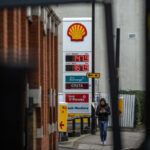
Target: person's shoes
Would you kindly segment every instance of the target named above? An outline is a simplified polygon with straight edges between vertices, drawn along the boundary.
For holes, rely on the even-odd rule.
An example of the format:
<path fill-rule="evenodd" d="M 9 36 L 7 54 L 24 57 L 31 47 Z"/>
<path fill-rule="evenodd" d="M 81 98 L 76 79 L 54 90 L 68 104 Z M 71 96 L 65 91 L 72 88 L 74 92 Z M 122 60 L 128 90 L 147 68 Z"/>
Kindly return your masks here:
<path fill-rule="evenodd" d="M 103 145 L 104 143 L 103 144 L 102 140 L 100 144 Z"/>
<path fill-rule="evenodd" d="M 104 141 L 104 145 L 106 145 L 106 141 Z"/>

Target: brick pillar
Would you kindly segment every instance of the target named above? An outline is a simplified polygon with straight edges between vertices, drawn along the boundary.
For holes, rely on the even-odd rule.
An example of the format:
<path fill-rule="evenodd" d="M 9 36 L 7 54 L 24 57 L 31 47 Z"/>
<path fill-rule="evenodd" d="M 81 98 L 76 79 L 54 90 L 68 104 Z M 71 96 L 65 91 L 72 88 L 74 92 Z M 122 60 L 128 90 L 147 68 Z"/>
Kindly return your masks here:
<path fill-rule="evenodd" d="M 21 61 L 24 63 L 28 63 L 29 53 L 29 38 L 28 40 L 29 36 L 29 25 L 27 15 L 26 8 L 22 8 L 21 11 L 21 55 L 20 53 L 21 57 Z"/>
<path fill-rule="evenodd" d="M 29 74 L 29 79 L 28 77 L 29 84 L 29 88 L 32 89 L 38 89 L 40 87 L 41 83 L 40 72 L 41 74 L 40 63 L 40 43 L 41 45 L 40 38 L 40 17 L 36 15 L 33 15 L 32 17 L 33 21 L 29 26 L 29 62 L 30 66 L 32 69 Z M 42 125 L 42 121 L 41 108 L 39 107 L 34 109 L 36 109 L 36 115 L 34 116 L 37 116 L 36 121 L 36 126 L 40 131 Z M 37 145 L 36 146 L 37 150 L 41 150 L 41 139 L 39 136 L 36 140 Z M 29 142 L 33 143 L 33 139 Z M 29 131 L 30 133 L 30 130 Z"/>
<path fill-rule="evenodd" d="M 54 122 L 54 99 L 53 95 L 54 83 L 54 68 L 53 63 L 54 65 L 53 60 L 54 62 L 54 56 L 53 58 L 54 54 L 54 50 L 53 52 L 54 46 L 54 41 L 53 43 L 54 39 L 53 41 L 54 38 L 53 31 L 51 31 L 51 90 L 52 88 L 51 95 L 51 99 L 52 103 L 51 110 L 51 123 L 53 126 Z M 55 145 L 54 141 L 55 143 L 54 139 L 55 141 L 54 137 L 54 133 L 52 130 L 53 133 L 51 133 L 52 144 L 52 148 L 50 149 L 54 150 L 54 143 Z"/>
<path fill-rule="evenodd" d="M 53 27 L 54 25 L 53 29 L 54 27 L 54 32 L 53 36 L 54 34 L 53 41 L 54 45 L 53 54 L 53 59 L 54 57 L 53 61 L 53 65 L 55 69 L 54 72 L 54 79 L 53 86 L 55 91 L 55 95 L 57 93 L 56 90 L 56 83 L 57 77 L 56 79 L 57 75 L 57 73 L 56 75 L 57 71 L 56 56 L 56 32 L 55 28 L 56 30 L 55 25 L 55 21 Z M 55 97 L 54 102 L 55 104 L 54 109 L 54 113 L 53 111 L 54 115 L 54 124 L 56 124 L 57 117 L 56 110 L 56 96 L 53 97 Z M 57 145 L 56 144 L 56 137 L 57 139 L 56 134 L 56 130 L 54 133 L 54 142 L 55 140 L 54 149 L 56 150 Z"/>
<path fill-rule="evenodd" d="M 8 27 L 7 25 L 8 29 L 7 27 L 8 31 L 8 53 L 9 51 L 8 56 L 8 62 L 12 63 L 12 62 L 16 63 L 17 61 L 17 9 L 15 8 L 11 9 L 8 9 L 8 21 L 7 19 Z"/>
<path fill-rule="evenodd" d="M 56 121 L 58 125 L 58 27 L 56 24 L 55 29 L 55 35 L 54 39 L 55 45 L 55 66 L 56 70 L 55 68 L 56 72 L 55 71 L 56 74 L 55 79 L 56 83 L 55 81 L 56 96 L 56 100 L 55 104 L 56 102 L 55 108 L 56 106 L 55 110 L 56 118 L 55 119 L 55 123 Z M 58 144 L 58 137 L 59 139 L 58 135 L 58 131 L 56 131 L 56 150 L 58 150 L 58 146 L 59 142 Z"/>
<path fill-rule="evenodd" d="M 55 96 L 54 97 L 55 92 L 54 94 L 55 88 L 55 68 L 56 70 L 55 65 L 55 49 L 54 36 L 55 32 L 54 34 L 54 20 L 52 20 L 52 28 L 51 37 L 52 51 L 51 49 L 52 53 L 51 55 L 52 65 L 52 82 L 53 96 L 52 103 L 53 105 L 52 110 L 53 116 L 53 120 L 52 121 L 53 125 L 55 125 L 55 119 L 56 117 L 55 114 L 56 116 L 55 111 L 55 98 L 54 100 Z M 56 135 L 54 131 L 53 131 L 52 135 L 53 139 L 53 150 L 55 150 L 56 146 Z M 53 127 L 54 130 L 54 126 Z"/>
<path fill-rule="evenodd" d="M 53 130 L 51 130 L 52 128 L 53 112 L 52 103 L 52 39 L 51 24 L 51 18 L 50 16 L 48 21 L 48 25 L 47 38 L 48 36 L 47 40 L 48 46 L 47 48 L 48 52 L 48 56 L 47 54 L 48 58 L 48 80 L 49 96 L 49 125 L 50 125 L 49 130 L 50 134 L 49 132 L 49 149 L 52 150 L 53 150 L 53 138 L 52 134 L 53 135 L 51 131 Z"/>
<path fill-rule="evenodd" d="M 27 15 L 27 11 L 26 8 L 21 8 L 20 25 L 20 29 L 21 27 L 20 32 L 21 32 L 20 35 L 20 55 L 18 61 L 19 59 L 19 62 L 23 63 L 28 64 L 29 46 L 29 27 Z M 26 131 L 26 128 L 29 127 L 34 126 L 32 127 L 36 126 L 36 122 L 35 117 L 36 113 L 34 109 L 33 114 L 34 115 L 30 118 L 33 123 L 31 123 L 31 126 L 29 126 L 25 123 L 28 123 L 25 121 L 24 126 L 24 131 Z M 28 88 L 28 76 L 26 76 L 26 90 L 24 94 L 24 105 L 27 106 L 27 101 L 28 97 L 27 97 L 29 89 Z M 32 138 L 33 136 L 33 143 L 28 142 L 31 144 L 31 148 L 33 148 L 36 143 L 36 139 L 34 137 L 35 137 L 35 132 L 33 129 L 33 134 L 30 132 L 32 134 L 31 136 Z M 27 113 L 25 113 L 25 117 L 24 120 L 26 120 L 27 116 Z M 25 146 L 27 146 L 27 143 L 25 143 Z M 25 133 L 26 135 L 27 136 L 27 133 Z M 29 135 L 28 137 L 30 138 L 30 137 Z M 30 140 L 31 139 L 27 140 L 30 141 Z M 32 129 L 27 129 L 30 130 Z M 30 122 L 29 120 L 28 122 Z M 31 140 L 32 142 L 32 139 Z M 36 150 L 36 147 L 35 148 Z"/>
<path fill-rule="evenodd" d="M 47 37 L 44 33 L 44 24 L 42 20 L 41 22 L 41 29 L 40 27 L 41 35 L 41 41 L 40 39 L 41 43 L 41 80 L 42 90 L 43 88 L 42 93 L 42 119 L 43 117 L 42 121 L 44 134 L 43 134 L 44 136 L 42 140 L 42 150 L 48 150 L 49 148 L 49 144 L 48 146 L 49 142 L 48 127 L 48 116 L 46 115 L 48 115 L 47 111 L 48 113 L 48 98 L 47 77 Z"/>
<path fill-rule="evenodd" d="M 31 72 L 30 73 L 29 81 L 30 85 L 30 88 L 38 88 L 40 85 L 40 71 L 41 73 L 40 64 L 40 18 L 37 16 L 32 16 L 33 20 L 33 21 L 29 26 L 29 51 L 30 49 L 29 54 L 29 62 L 31 67 L 33 68 Z"/>
<path fill-rule="evenodd" d="M 44 60 L 45 62 L 44 57 L 44 50 L 43 45 L 44 47 L 43 40 L 44 42 L 43 37 L 43 24 L 44 23 L 40 22 L 40 43 L 41 41 L 40 50 L 40 66 L 41 70 L 40 77 L 42 89 L 42 103 L 41 107 L 42 113 L 42 125 L 43 125 L 45 120 L 44 111 L 44 98 L 45 100 L 44 96 L 45 92 L 44 83 L 45 78 L 44 80 L 45 77 L 44 74 L 44 69 L 45 71 L 44 66 Z M 43 127 L 44 129 L 46 128 L 44 127 Z"/>
<path fill-rule="evenodd" d="M 47 81 L 48 85 L 47 83 L 48 93 L 48 118 L 49 130 L 48 128 L 49 134 L 49 150 L 51 146 L 51 144 L 50 139 L 51 141 L 50 132 L 50 124 L 51 126 L 50 122 L 51 116 L 50 110 L 51 112 L 50 107 L 50 47 L 51 49 L 50 45 L 51 47 L 50 42 L 50 34 L 51 36 L 50 32 L 50 28 L 48 28 L 47 31 Z"/>
<path fill-rule="evenodd" d="M 18 8 L 17 11 L 17 62 L 20 63 L 21 61 L 21 8 Z"/>
<path fill-rule="evenodd" d="M 7 9 L 0 9 L 0 61 L 5 62 L 6 62 L 7 58 L 7 54 L 8 42 L 8 37 L 7 39 L 8 35 L 7 37 L 8 31 L 7 24 L 8 26 L 7 20 L 7 16 L 8 12 Z"/>
<path fill-rule="evenodd" d="M 48 44 L 47 41 L 47 36 L 46 34 L 44 39 L 45 43 L 45 110 L 46 120 L 45 124 L 46 122 L 45 126 L 46 140 L 45 139 L 46 143 L 46 145 L 45 143 L 46 147 L 45 150 L 49 150 L 49 134 L 48 129 L 49 125 L 48 127 L 49 123 L 49 110 L 48 95 L 48 68 L 49 70 L 48 65 L 48 61 L 47 54 L 48 56 L 47 50 L 48 46 L 46 45 Z"/>

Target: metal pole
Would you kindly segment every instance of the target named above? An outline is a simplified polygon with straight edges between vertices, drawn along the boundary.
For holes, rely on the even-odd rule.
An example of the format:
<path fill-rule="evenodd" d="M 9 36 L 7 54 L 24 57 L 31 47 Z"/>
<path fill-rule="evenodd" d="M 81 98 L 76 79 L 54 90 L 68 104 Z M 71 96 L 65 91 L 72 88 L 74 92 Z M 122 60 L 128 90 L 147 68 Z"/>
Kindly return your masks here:
<path fill-rule="evenodd" d="M 116 69 L 117 83 L 117 89 L 119 89 L 119 67 L 120 53 L 120 28 L 117 28 L 116 31 Z"/>
<path fill-rule="evenodd" d="M 150 137 L 150 118 L 149 120 L 150 108 L 149 110 L 150 103 L 149 98 L 150 100 L 150 69 L 149 71 L 150 65 L 150 7 L 148 5 L 148 0 L 147 0 L 146 9 L 146 124 L 147 136 Z"/>
<path fill-rule="evenodd" d="M 119 68 L 119 64 L 120 50 L 120 28 L 117 28 L 116 31 L 116 67 Z"/>
<path fill-rule="evenodd" d="M 116 150 L 121 150 L 121 146 L 120 131 L 119 123 L 118 108 L 118 91 L 116 75 L 116 67 L 114 55 L 114 51 L 113 34 L 113 28 L 112 11 L 112 6 L 111 2 L 107 3 L 104 4 L 105 10 L 105 15 L 106 33 L 106 37 L 107 49 L 108 61 L 110 84 L 111 103 L 112 107 L 112 111 L 113 129 L 113 145 L 114 143 L 113 149 Z"/>
<path fill-rule="evenodd" d="M 146 109 L 145 113 L 146 119 L 145 117 L 146 133 L 146 137 L 143 143 L 140 148 L 140 150 L 149 150 L 150 148 L 150 121 L 149 117 L 150 111 L 149 106 L 150 108 L 150 69 L 149 71 L 150 65 L 150 13 L 149 0 L 146 0 L 146 20 L 145 18 L 146 28 L 145 32 L 146 36 L 146 51 L 145 56 L 146 60 L 145 64 L 146 62 L 146 96 L 145 109 Z"/>
<path fill-rule="evenodd" d="M 73 119 L 72 122 L 72 129 L 73 133 L 72 131 L 73 135 L 74 136 L 75 136 L 76 128 L 76 124 L 75 126 L 76 122 L 76 119 Z"/>
<path fill-rule="evenodd" d="M 95 73 L 95 2 L 92 2 L 92 73 Z M 95 114 L 95 110 L 91 105 L 92 113 L 92 124 L 91 128 L 92 126 L 91 130 L 91 134 L 95 134 L 96 130 L 95 127 L 96 129 L 96 123 Z M 92 78 L 92 102 L 95 102 L 95 80 L 96 79 Z"/>
<path fill-rule="evenodd" d="M 82 135 L 84 132 L 84 128 L 83 130 L 84 126 L 83 124 L 84 122 L 84 118 L 82 116 L 80 119 L 81 128 L 80 126 L 81 130 L 80 128 L 81 131 L 80 131 Z"/>

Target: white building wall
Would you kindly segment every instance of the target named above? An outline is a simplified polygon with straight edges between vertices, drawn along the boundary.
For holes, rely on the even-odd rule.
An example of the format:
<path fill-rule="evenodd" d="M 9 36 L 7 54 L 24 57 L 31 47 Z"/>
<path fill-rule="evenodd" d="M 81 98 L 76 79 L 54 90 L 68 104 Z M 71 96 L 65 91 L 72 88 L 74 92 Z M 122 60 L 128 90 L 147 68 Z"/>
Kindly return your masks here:
<path fill-rule="evenodd" d="M 102 5 L 96 5 L 95 10 L 95 42 L 95 72 L 100 73 L 99 86 L 99 91 L 97 92 L 104 92 L 104 93 L 109 91 L 109 81 L 108 74 L 107 59 L 106 42 L 105 25 L 104 6 Z"/>
<path fill-rule="evenodd" d="M 114 0 L 113 6 L 114 10 L 114 42 L 116 39 L 115 34 L 117 26 L 121 29 L 120 50 L 120 90 L 145 90 L 144 79 L 145 76 L 144 71 L 144 2 L 141 0 L 125 0 L 127 1 L 119 0 Z M 95 37 L 95 71 L 101 73 L 101 76 L 99 80 L 99 89 L 98 87 L 99 92 L 107 93 L 109 90 L 108 86 L 109 80 L 107 70 L 107 58 L 105 30 L 104 9 L 103 5 L 96 5 L 95 12 L 96 16 L 95 17 L 95 23 L 96 28 Z M 74 4 L 72 5 L 68 5 L 56 6 L 55 9 L 56 12 L 60 18 L 73 17 L 92 17 L 92 6 L 89 4 Z M 62 58 L 63 60 L 62 53 L 62 23 L 59 27 L 59 92 L 62 93 L 62 88 L 63 78 L 62 71 L 63 73 L 62 67 L 63 63 Z M 129 38 L 130 33 L 135 33 L 135 38 Z"/>
<path fill-rule="evenodd" d="M 145 76 L 144 69 L 144 41 L 144 9 L 144 1 L 140 0 L 127 0 L 125 1 L 115 0 L 114 7 L 114 21 L 115 27 L 119 27 L 121 29 L 120 54 L 120 89 L 127 90 L 143 90 L 145 89 L 144 80 Z M 135 38 L 129 38 L 129 37 L 130 32 L 131 33 L 135 34 Z"/>

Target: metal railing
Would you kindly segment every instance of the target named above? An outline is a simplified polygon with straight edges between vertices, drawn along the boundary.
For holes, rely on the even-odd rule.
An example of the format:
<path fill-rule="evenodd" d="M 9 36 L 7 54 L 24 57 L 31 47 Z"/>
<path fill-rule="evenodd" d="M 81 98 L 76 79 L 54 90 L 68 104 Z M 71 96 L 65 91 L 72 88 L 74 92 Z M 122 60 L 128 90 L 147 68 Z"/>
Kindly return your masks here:
<path fill-rule="evenodd" d="M 122 127 L 127 128 L 134 128 L 135 107 L 135 95 L 121 94 L 118 95 L 123 98 L 123 112 L 121 116 L 119 116 L 119 124 L 122 129 Z M 107 103 L 108 103 L 110 107 L 111 105 L 111 99 L 109 94 L 105 93 L 100 93 L 100 99 L 103 98 L 105 98 Z M 112 126 L 112 115 L 110 115 L 109 118 L 109 124 L 107 125 Z M 111 110 L 112 112 L 112 107 Z"/>
<path fill-rule="evenodd" d="M 91 116 L 89 115 L 85 115 L 81 116 L 77 116 L 69 118 L 68 119 L 67 121 L 71 122 L 72 126 L 72 130 L 69 131 L 68 129 L 68 132 L 72 131 L 71 132 L 71 136 L 76 136 L 76 129 L 77 131 L 76 125 L 79 124 L 80 122 L 80 129 L 78 128 L 80 130 L 80 134 L 83 134 L 91 132 L 90 131 L 91 124 L 90 119 L 91 121 Z M 87 119 L 88 120 L 86 124 L 88 125 L 86 126 L 88 127 L 84 128 L 84 123 L 85 125 L 84 119 Z M 78 120 L 80 120 L 79 123 L 75 122 Z"/>

